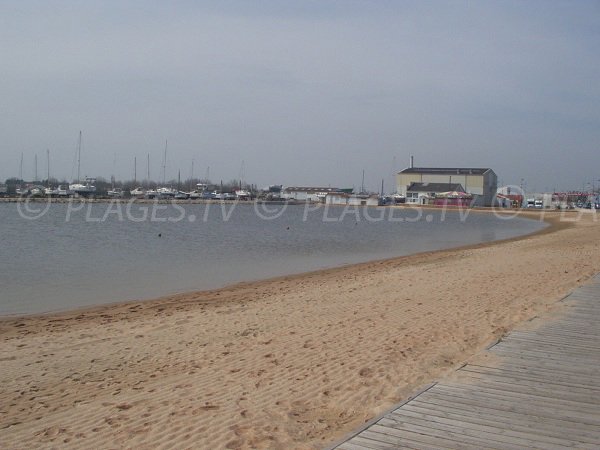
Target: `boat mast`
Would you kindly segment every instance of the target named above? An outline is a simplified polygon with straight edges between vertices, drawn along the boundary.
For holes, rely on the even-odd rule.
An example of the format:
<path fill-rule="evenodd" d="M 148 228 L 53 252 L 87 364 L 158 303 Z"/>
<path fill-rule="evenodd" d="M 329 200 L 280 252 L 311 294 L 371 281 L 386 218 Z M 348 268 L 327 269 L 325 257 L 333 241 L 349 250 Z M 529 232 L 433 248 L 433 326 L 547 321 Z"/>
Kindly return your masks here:
<path fill-rule="evenodd" d="M 134 183 L 132 184 L 136 185 L 137 173 L 137 158 L 138 157 L 134 156 Z"/>
<path fill-rule="evenodd" d="M 167 139 L 165 142 L 165 146 L 163 162 L 163 185 L 165 185 L 166 181 L 166 171 L 167 153 Z"/>
<path fill-rule="evenodd" d="M 148 152 L 147 157 L 147 181 L 149 184 L 150 178 L 150 155 Z"/>
<path fill-rule="evenodd" d="M 22 183 L 23 179 L 23 151 L 21 154 L 20 165 L 19 178 Z"/>
<path fill-rule="evenodd" d="M 189 190 L 191 191 L 192 190 L 192 186 L 194 173 L 194 160 L 192 157 L 191 168 L 191 172 L 189 184 L 188 189 Z"/>
<path fill-rule="evenodd" d="M 34 158 L 35 163 L 34 180 L 36 182 L 38 181 L 37 160 L 37 152 L 35 155 L 35 160 Z"/>
<path fill-rule="evenodd" d="M 80 129 L 78 143 L 78 162 L 77 179 L 78 184 L 80 181 L 80 165 L 81 147 L 81 140 L 82 134 Z"/>
<path fill-rule="evenodd" d="M 364 193 L 365 192 L 364 183 L 364 172 L 365 172 L 363 168 L 362 174 L 361 191 L 361 193 Z"/>
<path fill-rule="evenodd" d="M 78 146 L 78 160 L 77 179 L 78 184 L 80 181 L 80 167 L 81 147 L 81 142 L 82 134 L 81 129 L 79 133 Z"/>
<path fill-rule="evenodd" d="M 239 177 L 239 189 L 242 190 L 242 180 L 244 176 L 244 160 L 242 160 L 241 165 Z"/>
<path fill-rule="evenodd" d="M 115 187 L 115 182 L 116 164 L 116 152 L 114 153 L 113 166 L 113 173 L 111 177 L 112 188 L 114 191 Z"/>
<path fill-rule="evenodd" d="M 48 148 L 47 151 L 47 187 L 50 187 L 50 162 L 49 155 L 50 153 Z"/>

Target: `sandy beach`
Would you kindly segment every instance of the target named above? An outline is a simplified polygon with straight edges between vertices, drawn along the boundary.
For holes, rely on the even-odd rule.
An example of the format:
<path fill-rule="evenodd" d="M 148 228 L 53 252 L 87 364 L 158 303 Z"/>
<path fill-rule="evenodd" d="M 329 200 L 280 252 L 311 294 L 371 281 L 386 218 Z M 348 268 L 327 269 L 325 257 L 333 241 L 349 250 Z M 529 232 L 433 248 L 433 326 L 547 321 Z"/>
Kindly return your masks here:
<path fill-rule="evenodd" d="M 450 372 L 519 323 L 560 307 L 555 303 L 600 270 L 600 214 L 592 212 L 543 213 L 550 226 L 538 234 L 496 243 L 434 252 L 233 286 L 213 291 L 184 294 L 148 301 L 113 305 L 50 315 L 0 319 L 0 448 L 322 448 L 335 441 L 423 386 Z M 539 213 L 526 213 L 537 219 Z"/>

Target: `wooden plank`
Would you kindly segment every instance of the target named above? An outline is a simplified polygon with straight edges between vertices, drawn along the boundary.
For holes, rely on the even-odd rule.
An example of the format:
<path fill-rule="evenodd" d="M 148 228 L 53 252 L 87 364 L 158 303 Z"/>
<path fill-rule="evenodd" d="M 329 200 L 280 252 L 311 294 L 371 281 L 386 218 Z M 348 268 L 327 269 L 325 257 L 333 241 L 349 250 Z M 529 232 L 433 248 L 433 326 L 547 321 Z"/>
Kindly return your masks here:
<path fill-rule="evenodd" d="M 549 379 L 553 377 L 558 378 L 588 380 L 592 382 L 592 387 L 597 385 L 596 381 L 598 378 L 596 373 L 585 374 L 580 371 L 573 369 L 568 366 L 558 366 L 554 364 L 545 363 L 542 361 L 535 365 L 531 364 L 526 359 L 518 360 L 514 358 L 502 358 L 502 364 L 498 366 L 486 366 L 476 363 L 472 363 L 462 367 L 461 370 L 478 370 L 477 367 L 485 368 L 489 370 L 497 370 L 501 372 L 508 372 L 525 373 L 535 375 L 536 378 Z"/>
<path fill-rule="evenodd" d="M 487 417 L 492 417 L 500 423 L 504 423 L 509 427 L 512 423 L 529 424 L 533 427 L 546 424 L 554 424 L 559 430 L 573 430 L 582 435 L 589 436 L 600 439 L 600 435 L 595 428 L 577 421 L 567 420 L 554 416 L 541 416 L 531 411 L 516 411 L 508 409 L 503 410 L 489 406 L 489 402 L 479 405 L 465 405 L 446 399 L 419 399 L 415 400 L 412 406 L 433 411 L 443 411 L 448 413 L 466 415 L 476 414 Z"/>
<path fill-rule="evenodd" d="M 575 411 L 569 411 L 562 409 L 551 408 L 540 405 L 523 404 L 523 402 L 518 402 L 504 401 L 499 399 L 481 398 L 474 397 L 474 393 L 468 398 L 447 392 L 439 393 L 429 392 L 422 400 L 443 401 L 455 402 L 462 405 L 467 408 L 474 406 L 489 406 L 499 411 L 514 411 L 532 414 L 542 417 L 555 417 L 567 421 L 581 422 L 590 426 L 600 426 L 600 418 L 591 416 Z"/>
<path fill-rule="evenodd" d="M 596 354 L 600 353 L 596 344 L 600 341 L 600 339 L 590 339 L 584 340 L 580 338 L 567 338 L 564 336 L 556 336 L 552 334 L 532 333 L 512 332 L 506 336 L 501 341 L 506 342 L 513 340 L 528 342 L 532 344 L 548 345 L 551 344 L 561 347 L 566 347 L 581 348 L 585 350 L 593 350 Z"/>
<path fill-rule="evenodd" d="M 538 369 L 547 371 L 560 370 L 575 377 L 579 372 L 582 378 L 594 376 L 595 370 L 588 365 L 563 362 L 554 360 L 546 359 L 546 360 L 530 356 L 511 353 L 499 352 L 495 355 L 503 358 L 503 366 L 522 367 L 525 365 L 532 370 Z"/>
<path fill-rule="evenodd" d="M 498 373 L 498 376 L 528 379 L 540 382 L 551 382 L 555 384 L 563 384 L 575 386 L 578 384 L 587 385 L 586 389 L 593 391 L 598 389 L 597 378 L 593 372 L 589 374 L 584 374 L 577 371 L 571 370 L 563 366 L 546 366 L 538 365 L 536 366 L 526 365 L 521 362 L 505 359 L 501 367 L 494 367 L 484 366 L 477 364 L 470 364 L 462 368 L 460 373 L 465 372 Z"/>
<path fill-rule="evenodd" d="M 576 387 L 571 384 L 559 384 L 550 379 L 546 380 L 531 380 L 523 377 L 515 378 L 506 375 L 504 376 L 493 373 L 483 373 L 461 370 L 460 375 L 457 382 L 463 382 L 468 381 L 480 386 L 491 386 L 499 388 L 510 388 L 516 391 L 534 393 L 541 396 L 551 393 L 557 398 L 571 399 L 586 403 L 600 404 L 600 390 L 595 391 Z M 453 385 L 457 383 L 447 382 L 443 384 L 447 384 Z"/>
<path fill-rule="evenodd" d="M 594 322 L 582 324 L 581 320 L 575 320 L 563 319 L 560 324 L 551 324 L 545 325 L 544 330 L 550 332 L 550 331 L 563 332 L 569 334 L 573 334 L 574 336 L 579 335 L 583 337 L 587 336 L 595 338 L 597 337 L 597 331 L 594 326 Z M 588 335 L 586 332 L 592 333 Z"/>
<path fill-rule="evenodd" d="M 352 442 L 348 441 L 336 447 L 340 450 L 370 450 L 373 448 L 363 446 Z"/>
<path fill-rule="evenodd" d="M 563 354 L 548 351 L 522 348 L 517 348 L 513 346 L 504 345 L 495 347 L 492 352 L 509 356 L 514 355 L 522 359 L 530 359 L 544 363 L 561 362 L 570 364 L 574 366 L 581 366 L 584 368 L 592 369 L 597 366 L 600 362 L 599 358 L 588 356 L 582 356 Z"/>
<path fill-rule="evenodd" d="M 600 317 L 600 313 L 596 310 L 589 309 L 585 308 L 578 308 L 572 307 L 567 312 L 564 321 L 567 325 L 571 324 L 578 327 L 584 325 L 588 325 L 592 322 Z M 592 329 L 595 335 L 597 330 Z"/>
<path fill-rule="evenodd" d="M 441 426 L 447 426 L 456 429 L 466 429 L 473 433 L 482 434 L 486 434 L 502 436 L 502 440 L 506 440 L 516 444 L 527 445 L 535 447 L 543 443 L 548 445 L 557 446 L 562 449 L 566 446 L 572 446 L 577 444 L 577 442 L 566 439 L 562 436 L 551 436 L 530 430 L 525 431 L 521 429 L 510 428 L 510 429 L 499 428 L 497 423 L 483 423 L 480 421 L 467 420 L 463 417 L 456 416 L 452 418 L 444 418 L 423 414 L 408 410 L 407 408 L 400 408 L 391 414 L 391 416 L 398 417 L 409 417 L 422 423 L 434 423 Z"/>
<path fill-rule="evenodd" d="M 556 348 L 569 349 L 573 349 L 585 351 L 591 351 L 596 354 L 598 354 L 598 341 L 583 342 L 579 339 L 575 339 L 569 340 L 564 338 L 551 336 L 544 336 L 540 334 L 528 334 L 513 332 L 502 339 L 502 342 L 509 343 L 515 341 L 520 342 L 526 342 L 533 346 L 534 345 L 550 346 L 551 345 Z"/>
<path fill-rule="evenodd" d="M 498 400 L 515 401 L 526 401 L 530 405 L 540 405 L 541 407 L 560 408 L 565 411 L 571 411 L 586 414 L 595 414 L 599 409 L 599 404 L 588 403 L 584 404 L 576 401 L 561 399 L 549 396 L 542 396 L 530 393 L 524 393 L 511 390 L 501 390 L 479 385 L 474 390 L 469 386 L 465 386 L 445 384 L 440 384 L 436 390 L 436 392 L 448 393 L 450 395 L 460 395 L 466 398 L 485 398 L 494 401 Z M 598 424 L 600 427 L 600 415 L 598 415 Z"/>
<path fill-rule="evenodd" d="M 578 340 L 582 342 L 598 342 L 598 336 L 594 334 L 590 334 L 585 332 L 578 332 L 573 330 L 569 330 L 565 327 L 559 328 L 552 328 L 546 327 L 542 330 L 535 334 L 543 338 L 554 337 L 565 339 Z"/>
<path fill-rule="evenodd" d="M 558 355 L 547 352 L 528 350 L 517 350 L 500 344 L 491 349 L 495 353 L 501 353 L 507 355 L 513 355 L 522 359 L 528 358 L 541 361 L 539 363 L 554 362 L 563 363 L 581 366 L 591 369 L 598 366 L 589 363 L 587 358 L 580 358 L 563 355 L 561 359 Z M 590 358 L 593 362 L 597 364 L 597 358 Z"/>
<path fill-rule="evenodd" d="M 585 412 L 590 414 L 594 414 L 598 411 L 599 405 L 591 403 L 583 404 L 578 402 L 554 398 L 549 396 L 544 397 L 529 393 L 521 393 L 510 390 L 499 390 L 479 385 L 474 387 L 447 384 L 438 386 L 440 387 L 434 392 L 439 395 L 446 395 L 461 396 L 466 399 L 488 399 L 491 401 L 503 401 L 528 402 L 528 405 L 538 405 L 542 406 L 559 407 L 566 411 Z M 600 415 L 597 416 L 600 420 Z"/>
<path fill-rule="evenodd" d="M 518 365 L 525 365 L 533 370 L 537 368 L 549 370 L 558 369 L 566 372 L 569 371 L 571 375 L 576 375 L 579 373 L 584 377 L 589 377 L 595 375 L 595 367 L 597 363 L 594 360 L 593 364 L 587 364 L 583 361 L 565 360 L 561 361 L 560 359 L 539 357 L 538 355 L 521 353 L 503 349 L 493 353 L 503 358 L 503 364 Z"/>
<path fill-rule="evenodd" d="M 479 448 L 497 448 L 501 441 L 495 441 L 486 436 L 472 436 L 468 434 L 462 429 L 453 429 L 450 427 L 434 427 L 430 424 L 424 426 L 413 423 L 407 423 L 386 417 L 382 420 L 388 433 L 396 433 L 400 437 L 407 431 L 414 432 L 434 438 L 442 439 L 446 440 L 447 444 L 450 448 L 458 448 L 459 445 L 477 446 Z M 509 450 L 523 450 L 523 446 L 519 447 L 511 444 L 502 442 L 502 448 Z"/>
<path fill-rule="evenodd" d="M 516 393 L 533 395 L 542 398 L 552 398 L 558 401 L 567 401 L 579 403 L 590 406 L 600 407 L 600 392 L 594 393 L 597 395 L 591 395 L 585 392 L 570 390 L 566 387 L 536 383 L 517 383 L 507 382 L 501 378 L 495 379 L 490 379 L 493 376 L 468 378 L 465 372 L 465 378 L 455 381 L 450 381 L 443 384 L 447 386 L 465 386 L 465 382 L 471 381 L 469 388 L 473 386 L 478 386 L 484 389 L 492 389 L 501 392 L 511 391 Z M 472 373 L 469 375 L 478 375 Z"/>
<path fill-rule="evenodd" d="M 578 303 L 582 303 L 586 304 L 588 303 L 593 303 L 598 300 L 598 296 L 597 292 L 593 293 L 591 289 L 587 291 L 578 291 L 573 293 L 570 300 L 574 300 Z M 595 287 L 596 291 L 599 288 Z"/>
<path fill-rule="evenodd" d="M 460 369 L 461 373 L 464 371 L 476 372 L 483 371 L 486 373 L 494 373 L 496 372 L 502 376 L 507 376 L 522 377 L 545 382 L 548 380 L 554 380 L 558 384 L 563 379 L 567 382 L 581 380 L 590 382 L 590 389 L 598 388 L 597 377 L 593 371 L 589 376 L 574 370 L 569 370 L 569 366 L 547 367 L 537 366 L 533 367 L 529 365 L 516 361 L 504 359 L 501 366 L 485 366 L 481 364 L 473 363 L 468 364 Z"/>
<path fill-rule="evenodd" d="M 432 420 L 445 419 L 459 419 L 465 422 L 491 426 L 503 430 L 512 430 L 526 432 L 537 432 L 541 433 L 545 436 L 563 439 L 567 438 L 576 442 L 589 443 L 596 443 L 600 441 L 600 431 L 597 433 L 590 433 L 583 429 L 570 428 L 568 423 L 557 421 L 549 421 L 545 419 L 534 420 L 530 416 L 514 414 L 510 416 L 506 414 L 500 415 L 493 415 L 494 411 L 467 410 L 449 407 L 430 407 L 426 408 L 418 404 L 410 404 L 398 409 L 403 412 L 411 412 L 419 414 Z"/>
<path fill-rule="evenodd" d="M 390 443 L 379 440 L 375 440 L 365 435 L 367 433 L 362 433 L 349 441 L 349 442 L 359 446 L 364 449 L 373 450 L 393 450 L 399 448 L 392 443 Z M 404 448 L 410 448 L 409 446 Z"/>
<path fill-rule="evenodd" d="M 417 433 L 405 431 L 401 436 L 394 432 L 386 429 L 384 430 L 380 429 L 374 430 L 370 427 L 369 429 L 364 431 L 359 437 L 360 438 L 364 437 L 375 441 L 380 440 L 386 443 L 395 445 L 395 448 L 412 448 L 416 450 L 428 449 L 429 450 L 449 450 L 453 448 L 448 442 L 441 439 L 432 437 Z M 467 449 L 472 447 L 465 445 L 463 448 Z"/>
<path fill-rule="evenodd" d="M 564 351 L 555 347 L 533 347 L 529 345 L 516 344 L 515 342 L 509 343 L 507 342 L 495 347 L 493 351 L 498 353 L 499 351 L 506 352 L 517 353 L 522 356 L 528 356 L 536 358 L 542 358 L 546 360 L 571 361 L 580 364 L 587 365 L 591 368 L 595 367 L 591 363 L 600 364 L 600 355 L 596 355 L 592 353 L 586 353 L 577 351 L 576 353 L 572 353 Z"/>
<path fill-rule="evenodd" d="M 409 428 L 400 426 L 396 427 L 392 427 L 375 425 L 373 431 L 403 439 L 408 436 L 425 441 L 434 445 L 439 445 L 446 449 L 489 449 L 494 448 L 487 443 L 478 440 L 474 440 L 454 434 L 441 432 L 434 429 L 425 429 L 414 426 Z"/>
<path fill-rule="evenodd" d="M 583 322 L 588 321 L 590 317 L 596 317 L 599 315 L 598 312 L 591 304 L 584 306 L 576 304 L 570 307 L 566 312 L 566 319 L 571 320 L 574 318 L 582 319 Z"/>
<path fill-rule="evenodd" d="M 399 448 L 420 450 L 424 449 L 431 450 L 446 450 L 450 449 L 447 442 L 444 442 L 439 439 L 430 438 L 430 437 L 416 433 L 408 432 L 404 433 L 401 437 L 380 429 L 374 429 L 374 427 L 370 427 L 370 428 L 357 437 L 360 439 L 367 439 L 371 442 L 379 442 L 385 445 L 390 445 L 395 449 Z M 368 445 L 377 445 L 372 443 Z"/>
<path fill-rule="evenodd" d="M 541 343 L 543 342 L 528 342 L 517 338 L 504 340 L 501 348 L 509 350 L 527 352 L 533 354 L 542 352 L 547 353 L 549 358 L 556 359 L 562 359 L 564 358 L 571 359 L 577 362 L 589 362 L 589 364 L 600 359 L 600 354 L 591 347 L 584 347 L 565 343 L 561 344 L 552 342 Z"/>

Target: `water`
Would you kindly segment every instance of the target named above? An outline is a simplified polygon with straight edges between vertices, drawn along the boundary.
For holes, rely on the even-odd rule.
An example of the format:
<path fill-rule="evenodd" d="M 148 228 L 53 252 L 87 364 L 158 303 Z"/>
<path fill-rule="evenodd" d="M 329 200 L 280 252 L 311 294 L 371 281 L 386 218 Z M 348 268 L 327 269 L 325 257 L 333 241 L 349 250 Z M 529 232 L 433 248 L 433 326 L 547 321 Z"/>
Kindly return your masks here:
<path fill-rule="evenodd" d="M 216 288 L 233 283 L 427 251 L 507 238 L 532 232 L 545 227 L 541 222 L 517 218 L 503 220 L 493 215 L 470 212 L 393 209 L 389 208 L 359 208 L 269 205 L 268 209 L 250 204 L 226 205 L 185 204 L 177 205 L 96 203 L 47 205 L 43 203 L 20 208 L 15 204 L 0 204 L 0 315 L 38 313 L 129 300 L 152 298 L 172 293 Z M 28 219 L 36 208 L 41 218 Z"/>

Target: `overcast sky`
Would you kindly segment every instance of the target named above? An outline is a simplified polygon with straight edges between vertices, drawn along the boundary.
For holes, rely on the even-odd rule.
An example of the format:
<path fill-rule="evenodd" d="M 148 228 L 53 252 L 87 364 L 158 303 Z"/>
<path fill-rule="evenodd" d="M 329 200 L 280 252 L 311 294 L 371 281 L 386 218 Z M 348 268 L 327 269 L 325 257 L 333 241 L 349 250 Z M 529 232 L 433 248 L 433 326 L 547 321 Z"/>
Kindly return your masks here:
<path fill-rule="evenodd" d="M 209 166 L 212 181 L 239 179 L 258 184 L 360 186 L 363 169 L 367 189 L 378 190 L 383 177 L 389 192 L 393 173 L 407 167 L 411 153 L 417 166 L 492 167 L 503 184 L 524 184 L 531 190 L 578 189 L 600 182 L 600 3 L 596 1 L 493 1 L 462 2 L 325 0 L 199 1 L 72 1 L 0 1 L 0 179 L 19 175 L 20 157 L 24 153 L 23 178 L 33 178 L 36 152 L 40 179 L 46 176 L 46 149 L 50 150 L 51 176 L 71 180 L 75 175 L 78 132 L 83 131 L 82 174 L 132 180 L 136 155 L 138 179 L 145 177 L 148 152 L 152 179 L 162 179 L 162 157 L 168 139 L 167 178 L 189 177 L 194 159 L 194 176 L 204 177 Z"/>

